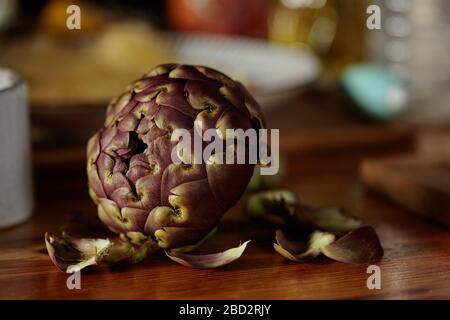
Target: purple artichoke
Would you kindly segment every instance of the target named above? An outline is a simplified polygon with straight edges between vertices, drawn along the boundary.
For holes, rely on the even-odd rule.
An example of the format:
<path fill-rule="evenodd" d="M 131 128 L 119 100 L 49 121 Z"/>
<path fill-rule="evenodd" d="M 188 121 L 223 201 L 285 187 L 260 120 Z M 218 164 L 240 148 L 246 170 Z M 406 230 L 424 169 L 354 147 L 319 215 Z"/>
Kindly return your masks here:
<path fill-rule="evenodd" d="M 113 263 L 122 262 L 137 263 L 158 249 L 165 249 L 168 257 L 183 265 L 198 268 L 213 268 L 232 262 L 242 255 L 248 242 L 222 252 L 199 256 L 185 253 L 194 249 L 213 234 L 221 218 L 239 199 L 248 185 L 255 166 L 250 160 L 243 164 L 220 164 L 213 162 L 190 163 L 173 161 L 173 151 L 178 143 L 177 129 L 184 129 L 193 140 L 198 128 L 203 132 L 209 129 L 220 132 L 219 139 L 225 143 L 227 135 L 226 129 L 264 129 L 264 118 L 257 103 L 240 83 L 232 80 L 223 74 L 207 67 L 169 64 L 159 66 L 128 86 L 125 92 L 109 104 L 104 127 L 89 140 L 87 151 L 87 169 L 90 195 L 98 207 L 99 218 L 110 230 L 119 235 L 111 240 L 103 238 L 75 238 L 64 232 L 60 237 L 47 233 L 45 237 L 48 252 L 53 262 L 64 271 L 73 272 L 102 261 Z M 384 252 L 373 228 L 335 208 L 312 208 L 299 203 L 294 194 L 287 190 L 271 190 L 253 194 L 247 201 L 246 212 L 252 217 L 281 229 L 276 232 L 275 250 L 287 259 L 295 261 L 307 261 L 323 254 L 335 260 L 350 263 L 367 263 L 381 258 Z M 245 141 L 245 154 L 252 152 L 250 142 Z M 181 158 L 191 158 L 195 151 L 190 149 Z M 200 152 L 210 147 L 200 141 Z M 234 159 L 239 158 L 234 150 Z"/>
<path fill-rule="evenodd" d="M 170 249 L 196 244 L 216 227 L 224 213 L 237 202 L 243 193 L 253 173 L 254 164 L 177 164 L 172 162 L 171 153 L 177 142 L 170 138 L 174 129 L 183 128 L 193 132 L 194 121 L 200 121 L 203 130 L 214 128 L 222 132 L 226 129 L 264 128 L 264 117 L 257 102 L 239 82 L 234 81 L 222 73 L 206 67 L 174 64 L 165 64 L 157 67 L 129 85 L 125 91 L 108 106 L 104 127 L 90 139 L 87 149 L 87 170 L 89 182 L 89 194 L 98 207 L 99 219 L 115 233 L 138 232 L 153 238 L 161 248 Z"/>

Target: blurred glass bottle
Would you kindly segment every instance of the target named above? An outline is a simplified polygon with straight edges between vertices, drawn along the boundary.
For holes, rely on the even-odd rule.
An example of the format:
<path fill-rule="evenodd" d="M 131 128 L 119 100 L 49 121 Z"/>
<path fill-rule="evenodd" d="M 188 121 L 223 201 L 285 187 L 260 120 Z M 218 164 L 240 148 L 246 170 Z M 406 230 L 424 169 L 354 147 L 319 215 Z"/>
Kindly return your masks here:
<path fill-rule="evenodd" d="M 348 64 L 364 60 L 367 56 L 366 33 L 366 11 L 367 5 L 365 0 L 275 0 L 269 23 L 269 29 L 268 34 L 269 40 L 291 46 L 297 46 L 306 47 L 317 53 L 324 63 L 326 74 L 335 76 Z"/>
<path fill-rule="evenodd" d="M 450 0 L 373 0 L 372 2 L 380 6 L 381 10 L 382 29 L 371 33 L 371 49 L 374 59 L 402 81 L 409 90 L 411 103 L 404 118 L 416 122 L 424 122 L 438 120 L 450 121 L 450 61 L 449 57 L 450 47 Z"/>

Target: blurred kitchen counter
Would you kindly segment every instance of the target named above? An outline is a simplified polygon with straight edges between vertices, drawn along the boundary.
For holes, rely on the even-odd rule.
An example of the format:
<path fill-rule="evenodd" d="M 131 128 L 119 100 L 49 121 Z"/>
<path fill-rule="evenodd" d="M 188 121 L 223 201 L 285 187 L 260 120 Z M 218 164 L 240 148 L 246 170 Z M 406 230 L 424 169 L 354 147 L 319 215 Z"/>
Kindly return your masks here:
<path fill-rule="evenodd" d="M 415 127 L 355 121 L 353 117 L 336 112 L 332 96 L 326 100 L 310 97 L 310 105 L 293 105 L 284 109 L 268 111 L 269 127 L 281 129 L 281 148 L 286 160 L 288 173 L 280 184 L 298 193 L 303 202 L 313 205 L 334 205 L 344 207 L 375 227 L 385 250 L 385 256 L 379 264 L 381 269 L 381 290 L 370 290 L 366 288 L 367 266 L 348 265 L 321 258 L 309 263 L 290 263 L 273 251 L 273 231 L 254 226 L 242 213 L 242 202 L 225 216 L 218 233 L 207 246 L 212 250 L 223 249 L 249 239 L 253 240 L 241 259 L 227 266 L 213 270 L 196 270 L 177 265 L 160 253 L 140 264 L 129 267 L 109 269 L 105 268 L 87 270 L 81 277 L 81 290 L 69 290 L 66 286 L 67 275 L 56 269 L 47 256 L 43 236 L 46 231 L 56 232 L 67 216 L 73 213 L 95 214 L 96 208 L 87 195 L 87 182 L 84 171 L 84 146 L 74 146 L 67 149 L 35 149 L 35 169 L 36 209 L 32 219 L 18 226 L 0 231 L 0 298 L 71 299 L 282 299 L 344 299 L 348 298 L 377 299 L 450 298 L 450 234 L 447 229 L 424 219 L 418 218 L 382 197 L 364 189 L 358 177 L 358 166 L 363 158 L 411 151 L 416 148 Z"/>

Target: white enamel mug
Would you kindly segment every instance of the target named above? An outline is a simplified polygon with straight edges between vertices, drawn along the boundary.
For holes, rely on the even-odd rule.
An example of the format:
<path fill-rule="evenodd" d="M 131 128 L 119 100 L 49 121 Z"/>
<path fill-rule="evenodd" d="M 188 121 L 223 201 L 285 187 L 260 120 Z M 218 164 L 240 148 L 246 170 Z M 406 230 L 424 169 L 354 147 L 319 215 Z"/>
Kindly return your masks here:
<path fill-rule="evenodd" d="M 32 183 L 31 166 L 30 133 L 29 115 L 26 84 L 17 73 L 9 69 L 0 68 L 0 228 L 11 226 L 19 223 L 30 217 L 33 209 Z"/>

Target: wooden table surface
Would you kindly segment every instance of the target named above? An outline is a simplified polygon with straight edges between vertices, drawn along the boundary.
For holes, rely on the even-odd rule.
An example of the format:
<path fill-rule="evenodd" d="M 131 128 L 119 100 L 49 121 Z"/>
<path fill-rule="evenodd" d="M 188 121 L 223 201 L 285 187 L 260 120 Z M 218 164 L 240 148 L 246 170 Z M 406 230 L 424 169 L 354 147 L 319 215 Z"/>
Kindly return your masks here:
<path fill-rule="evenodd" d="M 286 130 L 281 133 L 283 149 L 286 155 L 288 173 L 281 184 L 296 191 L 304 202 L 313 205 L 338 205 L 347 208 L 376 228 L 386 254 L 379 264 L 381 271 L 381 290 L 370 290 L 365 286 L 368 275 L 365 266 L 343 264 L 322 258 L 310 263 L 294 263 L 286 261 L 272 250 L 273 232 L 253 225 L 241 213 L 241 202 L 223 220 L 218 235 L 207 245 L 213 250 L 235 245 L 240 241 L 253 240 L 241 259 L 227 266 L 213 270 L 199 270 L 186 268 L 171 261 L 161 253 L 144 262 L 130 267 L 110 269 L 105 267 L 81 272 L 81 290 L 69 290 L 66 286 L 67 275 L 56 269 L 47 256 L 43 236 L 46 231 L 56 232 L 67 216 L 75 211 L 95 215 L 95 208 L 88 197 L 83 165 L 74 161 L 69 168 L 62 164 L 35 170 L 36 209 L 32 218 L 21 225 L 0 231 L 0 299 L 262 299 L 380 299 L 450 298 L 450 233 L 443 227 L 414 216 L 378 195 L 364 190 L 358 178 L 357 166 L 362 157 L 392 151 L 383 135 L 384 126 L 374 126 L 371 130 L 355 128 L 353 137 L 370 136 L 372 144 L 353 148 L 334 139 L 336 146 L 332 152 L 327 149 L 308 152 L 308 137 L 314 137 L 314 146 L 341 134 L 342 130 L 316 131 L 316 135 L 307 130 L 296 129 L 296 124 L 275 116 L 269 122 Z M 404 134 L 391 133 L 398 148 L 405 145 L 407 138 Z M 50 163 L 49 156 L 36 154 L 35 159 L 41 164 Z M 323 141 L 318 141 L 317 135 L 323 134 Z M 374 138 L 374 132 L 378 132 L 380 139 Z M 359 137 L 355 143 L 364 145 Z M 78 153 L 72 150 L 71 157 Z M 79 159 L 84 158 L 80 150 Z"/>

